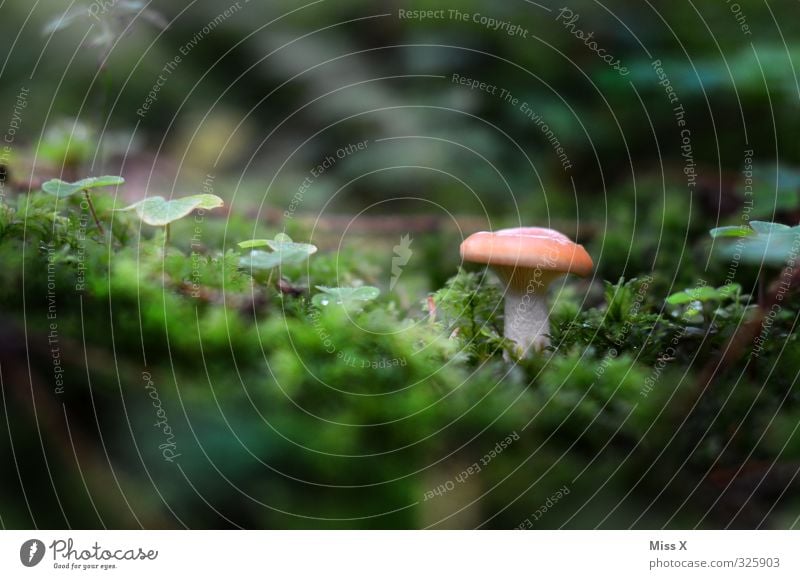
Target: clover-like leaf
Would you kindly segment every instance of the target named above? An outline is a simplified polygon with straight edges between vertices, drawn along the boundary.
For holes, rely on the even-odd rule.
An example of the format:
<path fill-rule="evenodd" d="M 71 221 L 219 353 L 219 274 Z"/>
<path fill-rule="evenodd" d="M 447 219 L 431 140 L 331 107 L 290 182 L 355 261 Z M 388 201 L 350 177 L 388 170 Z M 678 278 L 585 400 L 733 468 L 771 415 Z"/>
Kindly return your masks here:
<path fill-rule="evenodd" d="M 333 288 L 322 286 L 315 286 L 321 293 L 314 295 L 312 299 L 312 303 L 317 306 L 340 305 L 349 306 L 376 299 L 381 294 L 378 288 L 370 286 L 353 287 Z"/>
<path fill-rule="evenodd" d="M 135 210 L 138 216 L 146 223 L 153 226 L 165 226 L 186 216 L 196 209 L 213 209 L 223 206 L 223 200 L 218 196 L 211 194 L 198 194 L 185 197 L 167 200 L 160 196 L 150 197 L 118 210 L 123 211 Z"/>
<path fill-rule="evenodd" d="M 247 256 L 240 258 L 239 266 L 245 269 L 258 270 L 267 270 L 272 269 L 281 265 L 281 258 L 280 254 L 258 250 L 254 250 Z"/>
<path fill-rule="evenodd" d="M 317 247 L 311 244 L 293 242 L 288 235 L 280 233 L 276 235 L 274 239 L 254 239 L 239 243 L 240 248 L 247 248 L 267 246 L 273 251 L 253 250 L 249 255 L 240 258 L 240 267 L 247 269 L 262 270 L 272 269 L 279 266 L 301 263 L 317 252 Z"/>
<path fill-rule="evenodd" d="M 66 198 L 80 192 L 102 187 L 123 185 L 125 181 L 122 177 L 116 176 L 101 176 L 99 177 L 90 177 L 71 183 L 58 179 L 52 179 L 46 182 L 42 186 L 42 191 L 56 196 L 60 199 Z"/>
<path fill-rule="evenodd" d="M 293 242 L 288 235 L 282 234 L 277 234 L 273 240 L 266 240 L 269 247 L 275 252 L 280 252 L 288 256 L 309 256 L 313 254 L 317 251 L 317 247 L 311 244 L 299 243 Z M 283 262 L 290 258 L 286 257 Z"/>

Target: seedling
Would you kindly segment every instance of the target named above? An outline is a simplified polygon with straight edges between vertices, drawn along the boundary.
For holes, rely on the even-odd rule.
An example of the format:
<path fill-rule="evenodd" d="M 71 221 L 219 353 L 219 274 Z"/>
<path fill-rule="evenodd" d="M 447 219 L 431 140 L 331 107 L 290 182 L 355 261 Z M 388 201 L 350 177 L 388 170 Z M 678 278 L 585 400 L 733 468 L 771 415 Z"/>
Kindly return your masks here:
<path fill-rule="evenodd" d="M 240 267 L 253 270 L 270 270 L 276 267 L 301 263 L 317 252 L 317 247 L 311 244 L 299 243 L 294 242 L 289 236 L 283 233 L 279 233 L 272 239 L 254 239 L 238 243 L 242 249 L 261 247 L 269 247 L 272 251 L 268 252 L 256 249 L 252 250 L 249 255 L 241 258 Z"/>
<path fill-rule="evenodd" d="M 268 272 L 265 284 L 269 285 L 272 278 L 272 272 L 274 268 L 279 268 L 284 265 L 292 265 L 302 263 L 317 251 L 317 247 L 311 244 L 293 242 L 289 236 L 283 233 L 279 233 L 272 239 L 255 239 L 244 241 L 238 244 L 242 249 L 262 247 L 269 247 L 272 251 L 265 251 L 258 249 L 252 249 L 249 255 L 240 258 L 239 264 L 242 269 L 249 270 L 251 276 L 257 277 L 259 272 Z"/>
<path fill-rule="evenodd" d="M 680 317 L 688 322 L 701 315 L 706 326 L 710 326 L 711 313 L 725 315 L 717 308 L 727 301 L 739 302 L 741 294 L 741 285 L 734 283 L 716 288 L 705 286 L 687 289 L 670 295 L 666 300 L 667 304 L 680 307 L 682 311 Z"/>
<path fill-rule="evenodd" d="M 210 210 L 223 206 L 223 200 L 218 196 L 211 194 L 198 194 L 180 198 L 168 200 L 160 196 L 149 197 L 138 202 L 117 210 L 122 211 L 134 210 L 144 223 L 153 226 L 165 226 L 165 242 L 169 243 L 170 233 L 170 224 L 188 215 L 196 209 Z"/>
<path fill-rule="evenodd" d="M 50 194 L 54 195 L 59 199 L 64 199 L 72 196 L 78 193 L 83 193 L 93 218 L 101 235 L 105 235 L 105 231 L 99 220 L 90 194 L 90 190 L 110 186 L 119 186 L 125 182 L 123 178 L 118 176 L 103 176 L 99 177 L 90 177 L 73 183 L 69 183 L 59 179 L 53 179 L 46 182 L 42 185 L 42 190 Z"/>
<path fill-rule="evenodd" d="M 347 309 L 354 308 L 359 308 L 363 303 L 374 300 L 380 295 L 380 289 L 371 286 L 349 287 L 340 287 L 334 288 L 322 286 L 315 286 L 321 293 L 314 295 L 311 302 L 318 307 L 324 307 L 332 305 L 339 305 Z"/>

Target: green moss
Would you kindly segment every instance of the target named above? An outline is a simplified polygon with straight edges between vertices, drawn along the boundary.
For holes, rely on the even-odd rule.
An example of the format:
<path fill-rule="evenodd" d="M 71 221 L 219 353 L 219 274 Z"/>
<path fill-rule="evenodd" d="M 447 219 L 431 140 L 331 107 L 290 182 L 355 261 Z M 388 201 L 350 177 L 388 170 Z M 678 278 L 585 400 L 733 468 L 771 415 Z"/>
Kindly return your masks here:
<path fill-rule="evenodd" d="M 58 330 L 66 349 L 94 352 L 87 371 L 81 354 L 66 362 L 70 405 L 102 408 L 118 459 L 134 466 L 140 460 L 119 417 L 125 411 L 136 440 L 147 449 L 144 460 L 177 511 L 195 526 L 219 525 L 185 488 L 185 481 L 160 459 L 152 407 L 142 395 L 141 372 L 150 372 L 180 444 L 182 469 L 223 512 L 248 525 L 301 527 L 419 526 L 460 508 L 470 493 L 495 488 L 482 502 L 483 516 L 498 511 L 490 525 L 515 527 L 549 497 L 549 488 L 582 477 L 617 476 L 619 489 L 638 481 L 670 440 L 668 457 L 681 462 L 692 456 L 682 480 L 694 481 L 721 455 L 727 465 L 750 455 L 765 457 L 797 449 L 790 426 L 797 413 L 796 302 L 787 297 L 758 356 L 734 361 L 721 377 L 727 386 L 698 391 L 697 377 L 705 361 L 718 354 L 748 314 L 747 299 L 739 294 L 710 301 L 694 316 L 695 300 L 668 303 L 656 273 L 604 285 L 603 295 L 574 280 L 564 285 L 551 313 L 552 349 L 516 363 L 503 360 L 503 292 L 487 273 L 460 270 L 417 308 L 402 305 L 402 294 L 425 277 L 415 274 L 409 285 L 390 292 L 381 281 L 381 252 L 321 251 L 306 260 L 253 278 L 240 265 L 241 252 L 216 233 L 199 245 L 185 242 L 176 226 L 170 246 L 159 232 L 140 235 L 138 221 L 115 214 L 98 195 L 99 212 L 111 229 L 105 239 L 87 223 L 80 206 L 35 193 L 0 207 L 0 307 L 7 312 L 25 312 L 30 344 L 47 344 L 49 286 L 55 288 Z M 513 432 L 520 436 L 463 493 L 426 506 L 421 494 L 479 460 Z M 354 287 L 373 284 L 383 289 L 379 298 L 341 306 L 311 302 L 317 286 Z M 593 496 L 592 486 L 579 481 L 569 488 L 583 500 Z M 548 486 L 531 488 L 531 469 L 541 473 Z M 258 501 L 258 507 L 230 490 L 231 483 Z M 631 496 L 648 504 L 652 498 L 644 487 Z M 40 367 L 48 365 L 45 348 L 34 352 Z M 571 511 L 566 509 L 547 524 L 566 522 Z M 203 232 L 221 230 L 210 216 Z M 133 480 L 146 480 L 146 474 L 131 466 Z M 686 426 L 673 438 L 676 420 Z M 614 520 L 627 521 L 624 508 Z M 284 513 L 332 519 L 308 519 Z"/>

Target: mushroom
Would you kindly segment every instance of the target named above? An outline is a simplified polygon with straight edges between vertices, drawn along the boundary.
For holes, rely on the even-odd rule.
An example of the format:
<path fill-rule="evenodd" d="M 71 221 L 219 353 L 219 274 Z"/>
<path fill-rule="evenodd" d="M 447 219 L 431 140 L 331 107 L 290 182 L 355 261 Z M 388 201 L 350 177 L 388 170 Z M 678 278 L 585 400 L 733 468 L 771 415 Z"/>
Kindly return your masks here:
<path fill-rule="evenodd" d="M 490 232 L 482 231 L 473 234 L 463 241 L 460 247 L 461 258 L 465 261 L 488 264 L 506 286 L 504 315 L 505 319 L 504 335 L 518 345 L 522 357 L 531 350 L 539 351 L 549 346 L 549 312 L 546 301 L 546 296 L 549 285 L 560 276 L 571 273 L 586 277 L 592 271 L 593 261 L 584 248 L 559 232 L 551 229 L 534 227 L 521 227 Z"/>

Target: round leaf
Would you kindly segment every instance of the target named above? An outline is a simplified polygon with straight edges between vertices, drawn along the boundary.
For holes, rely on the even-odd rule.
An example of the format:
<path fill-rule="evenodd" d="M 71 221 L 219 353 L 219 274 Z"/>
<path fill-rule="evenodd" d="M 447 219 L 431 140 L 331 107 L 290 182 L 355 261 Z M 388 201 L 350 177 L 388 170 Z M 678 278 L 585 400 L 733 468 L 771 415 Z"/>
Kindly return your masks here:
<path fill-rule="evenodd" d="M 252 250 L 249 256 L 244 256 L 240 259 L 239 266 L 245 269 L 256 270 L 269 270 L 281 265 L 281 258 L 280 254 L 258 250 Z"/>
<path fill-rule="evenodd" d="M 259 250 L 252 250 L 250 255 L 240 258 L 240 267 L 247 269 L 262 270 L 272 269 L 279 266 L 301 263 L 306 260 L 317 251 L 317 247 L 311 244 L 295 243 L 286 234 L 277 234 L 274 240 L 258 239 L 246 241 L 239 244 L 242 248 L 268 246 L 274 251 L 270 252 Z"/>
<path fill-rule="evenodd" d="M 184 217 L 196 209 L 214 209 L 223 205 L 223 200 L 218 196 L 211 194 L 199 194 L 180 198 L 167 200 L 159 196 L 150 197 L 119 210 L 121 211 L 134 210 L 145 223 L 155 226 L 164 226 Z"/>
<path fill-rule="evenodd" d="M 103 187 L 122 185 L 125 182 L 123 178 L 118 176 L 101 176 L 87 178 L 71 183 L 58 179 L 52 179 L 46 182 L 42 186 L 42 190 L 59 198 L 66 198 L 82 191 Z"/>
<path fill-rule="evenodd" d="M 280 239 L 277 235 L 274 240 L 266 240 L 267 244 L 274 252 L 285 254 L 284 263 L 292 261 L 299 261 L 317 252 L 317 247 L 311 244 L 299 243 L 293 242 L 287 235 Z M 288 238 L 288 241 L 283 240 Z"/>

